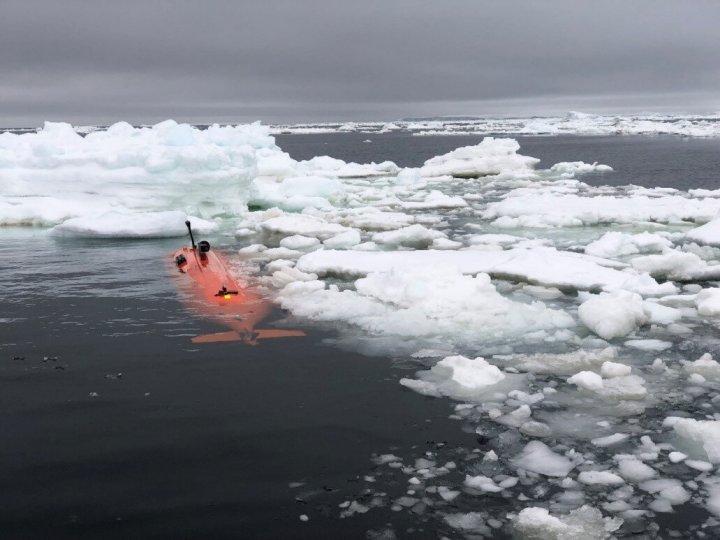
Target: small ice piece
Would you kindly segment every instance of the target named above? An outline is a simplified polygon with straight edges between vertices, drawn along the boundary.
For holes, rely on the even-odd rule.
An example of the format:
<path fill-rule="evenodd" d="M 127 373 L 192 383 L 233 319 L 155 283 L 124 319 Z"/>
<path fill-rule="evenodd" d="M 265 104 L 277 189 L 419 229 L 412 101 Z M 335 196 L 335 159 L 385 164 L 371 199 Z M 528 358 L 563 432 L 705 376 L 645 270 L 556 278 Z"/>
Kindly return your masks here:
<path fill-rule="evenodd" d="M 523 449 L 512 461 L 513 466 L 532 472 L 547 476 L 560 477 L 566 476 L 575 467 L 574 463 L 567 458 L 554 452 L 546 445 L 539 441 L 530 441 Z"/>
<path fill-rule="evenodd" d="M 495 462 L 499 459 L 497 455 L 493 450 L 488 450 L 483 457 L 483 461 L 486 462 Z"/>
<path fill-rule="evenodd" d="M 572 375 L 581 371 L 594 368 L 605 362 L 616 358 L 617 354 L 616 349 L 611 347 L 599 350 L 586 350 L 582 349 L 568 353 L 538 353 L 530 355 L 513 355 L 505 358 L 521 370 L 533 373 L 559 375 Z"/>
<path fill-rule="evenodd" d="M 699 292 L 695 298 L 695 304 L 699 314 L 711 317 L 716 317 L 720 316 L 720 288 L 707 288 Z"/>
<path fill-rule="evenodd" d="M 615 433 L 605 437 L 596 438 L 591 440 L 592 444 L 596 446 L 602 447 L 606 447 L 614 445 L 623 442 L 629 438 L 629 434 L 619 433 Z"/>
<path fill-rule="evenodd" d="M 361 236 L 359 231 L 355 229 L 352 229 L 327 239 L 323 243 L 327 249 L 348 249 L 361 243 Z"/>
<path fill-rule="evenodd" d="M 708 493 L 708 497 L 706 501 L 706 506 L 709 512 L 715 515 L 720 517 L 720 483 L 708 483 L 707 488 Z"/>
<path fill-rule="evenodd" d="M 578 476 L 578 481 L 585 484 L 592 485 L 615 485 L 624 484 L 625 482 L 622 477 L 609 471 L 596 471 L 582 471 Z"/>
<path fill-rule="evenodd" d="M 624 376 L 631 374 L 631 367 L 627 365 L 609 361 L 607 361 L 602 364 L 601 369 L 601 374 L 603 378 L 608 378 Z"/>
<path fill-rule="evenodd" d="M 714 360 L 709 353 L 704 353 L 699 359 L 684 365 L 684 370 L 689 373 L 701 375 L 706 379 L 720 380 L 720 363 Z"/>
<path fill-rule="evenodd" d="M 713 464 L 706 461 L 686 459 L 684 462 L 685 465 L 695 470 L 702 472 L 708 472 L 714 468 Z"/>
<path fill-rule="evenodd" d="M 572 540 L 581 538 L 585 540 L 603 540 L 607 538 L 622 525 L 623 519 L 604 517 L 598 509 L 585 505 L 565 515 L 558 517 L 551 515 L 546 508 L 533 507 L 523 508 L 513 520 L 513 528 L 520 538 L 531 540 L 549 539 L 560 540 Z"/>
<path fill-rule="evenodd" d="M 634 235 L 612 231 L 606 233 L 599 239 L 589 244 L 585 248 L 585 253 L 598 257 L 609 258 L 614 258 L 637 254 L 643 252 L 660 252 L 664 249 L 672 247 L 672 242 L 666 238 L 660 235 L 646 232 Z"/>
<path fill-rule="evenodd" d="M 613 293 L 606 293 L 592 297 L 582 303 L 578 310 L 579 318 L 585 326 L 604 339 L 609 340 L 627 335 L 646 322 L 648 318 L 643 306 L 642 298 L 637 294 L 621 291 Z"/>
<path fill-rule="evenodd" d="M 482 475 L 474 476 L 466 475 L 464 485 L 470 488 L 484 492 L 494 493 L 503 491 L 503 487 L 497 485 L 492 479 Z"/>
<path fill-rule="evenodd" d="M 436 393 L 453 397 L 472 396 L 479 390 L 483 390 L 496 384 L 505 379 L 505 375 L 499 368 L 490 364 L 480 357 L 472 359 L 461 356 L 450 356 L 440 361 L 428 371 L 423 371 L 418 373 L 419 380 L 403 378 L 399 383 L 411 389 L 420 391 L 422 385 L 434 388 Z"/>
<path fill-rule="evenodd" d="M 375 233 L 372 237 L 372 241 L 379 245 L 390 246 L 404 246 L 418 248 L 420 249 L 429 247 L 435 239 L 444 237 L 444 235 L 438 231 L 427 228 L 419 224 L 416 224 L 393 231 Z"/>
<path fill-rule="evenodd" d="M 292 250 L 308 250 L 319 246 L 320 242 L 317 238 L 299 235 L 293 235 L 283 238 L 280 242 L 280 246 Z"/>
<path fill-rule="evenodd" d="M 526 285 L 522 288 L 523 292 L 524 292 L 532 296 L 545 300 L 549 300 L 559 298 L 563 296 L 563 294 L 558 288 L 552 287 L 545 287 L 534 285 Z"/>
<path fill-rule="evenodd" d="M 534 437 L 549 437 L 552 433 L 552 429 L 546 424 L 542 422 L 532 421 L 527 421 L 522 424 L 519 429 L 520 432 L 526 435 Z"/>
<path fill-rule="evenodd" d="M 669 453 L 668 457 L 671 463 L 678 463 L 684 460 L 688 457 L 687 455 L 681 452 L 675 451 Z"/>
<path fill-rule="evenodd" d="M 691 230 L 686 233 L 686 239 L 698 243 L 707 245 L 720 246 L 720 216 L 716 215 L 711 221 Z"/>
<path fill-rule="evenodd" d="M 636 349 L 646 351 L 655 351 L 660 352 L 672 347 L 672 342 L 655 339 L 636 339 L 634 340 L 628 340 L 624 342 L 624 345 Z"/>
<path fill-rule="evenodd" d="M 449 514 L 444 517 L 445 522 L 452 528 L 468 532 L 473 532 L 481 535 L 488 536 L 491 534 L 491 529 L 485 524 L 485 516 L 483 513 L 475 512 L 471 512 L 467 513 L 461 513 Z"/>
<path fill-rule="evenodd" d="M 300 521 L 306 522 L 309 521 L 309 517 L 305 514 L 301 514 L 299 517 Z"/>
<path fill-rule="evenodd" d="M 602 377 L 596 373 L 588 371 L 582 371 L 567 379 L 568 383 L 577 385 L 579 387 L 595 392 L 600 392 L 603 390 L 604 386 Z"/>
<path fill-rule="evenodd" d="M 619 460 L 618 467 L 619 472 L 622 477 L 631 482 L 643 482 L 653 478 L 658 474 L 655 470 L 634 457 L 629 457 L 624 459 Z"/>

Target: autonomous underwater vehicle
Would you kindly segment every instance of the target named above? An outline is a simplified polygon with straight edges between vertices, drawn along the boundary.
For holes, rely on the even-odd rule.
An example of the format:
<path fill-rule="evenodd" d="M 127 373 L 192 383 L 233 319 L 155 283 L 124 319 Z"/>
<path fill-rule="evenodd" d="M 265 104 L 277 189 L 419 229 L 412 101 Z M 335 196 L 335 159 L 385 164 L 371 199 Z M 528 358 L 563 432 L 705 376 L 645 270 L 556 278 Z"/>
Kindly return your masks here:
<path fill-rule="evenodd" d="M 192 338 L 192 343 L 204 343 L 238 341 L 254 345 L 261 339 L 289 337 L 301 337 L 306 334 L 299 330 L 271 329 L 256 329 L 255 326 L 259 324 L 272 312 L 273 306 L 272 302 L 257 291 L 247 287 L 243 287 L 233 275 L 221 255 L 212 251 L 209 242 L 203 240 L 195 244 L 190 221 L 186 221 L 192 247 L 183 247 L 173 254 L 174 263 L 179 272 L 181 292 L 190 310 L 203 317 L 211 319 L 229 328 L 229 331 L 197 336 Z"/>

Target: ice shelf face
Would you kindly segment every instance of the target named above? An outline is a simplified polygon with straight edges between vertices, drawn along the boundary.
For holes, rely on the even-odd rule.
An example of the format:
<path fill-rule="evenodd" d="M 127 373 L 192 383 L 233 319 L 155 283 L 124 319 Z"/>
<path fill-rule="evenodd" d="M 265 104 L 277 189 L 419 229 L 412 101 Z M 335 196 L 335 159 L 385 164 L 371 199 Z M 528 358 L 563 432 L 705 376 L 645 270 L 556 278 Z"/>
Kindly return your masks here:
<path fill-rule="evenodd" d="M 277 147 L 269 129 L 259 125 L 199 129 L 169 121 L 142 129 L 122 123 L 81 136 L 66 124 L 48 124 L 36 134 L 0 134 L 0 225 L 42 225 L 53 235 L 137 237 L 182 236 L 188 215 L 199 230 L 235 237 L 239 258 L 250 262 L 258 282 L 301 324 L 333 332 L 335 345 L 400 359 L 411 368 L 398 377 L 402 390 L 448 400 L 452 416 L 478 437 L 479 447 L 451 454 L 439 446 L 420 455 L 400 456 L 380 448 L 364 492 L 338 510 L 343 518 L 383 505 L 412 516 L 433 513 L 452 534 L 491 536 L 497 530 L 530 538 L 604 538 L 653 526 L 656 515 L 692 503 L 705 516 L 720 515 L 720 413 L 720 364 L 716 362 L 720 303 L 720 197 L 716 191 L 601 185 L 582 182 L 584 175 L 612 175 L 610 165 L 569 161 L 539 170 L 537 159 L 523 155 L 515 139 L 494 138 L 432 158 L 419 168 L 401 168 L 391 162 L 355 164 L 324 156 L 298 162 Z M 519 129 L 563 133 L 611 129 L 606 118 L 573 115 L 555 120 L 497 120 L 497 131 Z M 709 118 L 665 119 L 614 119 L 615 132 L 649 132 L 658 128 L 713 133 L 717 122 Z M 448 123 L 431 124 L 374 124 L 376 131 L 452 131 Z M 485 506 L 499 496 L 511 510 L 497 514 Z M 693 531 L 717 531 L 717 522 L 704 519 Z M 361 132 L 367 125 L 353 124 L 326 129 Z M 402 495 L 392 498 L 385 487 L 405 484 Z"/>

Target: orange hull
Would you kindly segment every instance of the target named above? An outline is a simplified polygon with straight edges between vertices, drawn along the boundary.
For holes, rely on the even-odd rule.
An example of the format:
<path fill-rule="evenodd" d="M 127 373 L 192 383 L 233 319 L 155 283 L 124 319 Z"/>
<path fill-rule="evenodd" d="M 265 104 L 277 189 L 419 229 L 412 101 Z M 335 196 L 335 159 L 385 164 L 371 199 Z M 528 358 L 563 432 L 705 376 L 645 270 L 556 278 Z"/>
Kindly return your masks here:
<path fill-rule="evenodd" d="M 270 301 L 251 289 L 242 286 L 229 270 L 227 265 L 221 256 L 212 251 L 201 252 L 198 248 L 185 247 L 174 253 L 173 258 L 181 276 L 181 289 L 190 308 L 201 316 L 214 320 L 227 327 L 231 331 L 195 337 L 191 340 L 195 343 L 226 342 L 239 340 L 249 344 L 256 344 L 258 339 L 267 338 L 305 336 L 302 331 L 291 330 L 255 329 L 257 325 L 269 315 L 273 306 Z"/>

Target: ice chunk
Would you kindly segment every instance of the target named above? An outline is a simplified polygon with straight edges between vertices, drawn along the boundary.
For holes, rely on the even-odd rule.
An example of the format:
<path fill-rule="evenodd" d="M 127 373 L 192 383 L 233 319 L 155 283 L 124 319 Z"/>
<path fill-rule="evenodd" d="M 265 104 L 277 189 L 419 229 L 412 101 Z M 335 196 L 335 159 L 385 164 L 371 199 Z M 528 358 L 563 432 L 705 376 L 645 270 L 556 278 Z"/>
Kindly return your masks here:
<path fill-rule="evenodd" d="M 623 364 L 607 361 L 602 364 L 601 369 L 601 374 L 603 378 L 607 378 L 623 376 L 630 374 L 632 369 L 630 366 Z"/>
<path fill-rule="evenodd" d="M 689 418 L 671 417 L 667 417 L 663 425 L 667 427 L 672 427 L 676 435 L 678 435 L 685 446 L 696 455 L 707 457 L 708 461 L 714 464 L 720 463 L 720 421 L 710 420 L 697 420 Z"/>
<path fill-rule="evenodd" d="M 317 238 L 300 235 L 294 235 L 283 238 L 280 242 L 280 246 L 286 248 L 293 250 L 309 250 L 319 246 L 320 242 Z"/>
<path fill-rule="evenodd" d="M 495 175 L 508 171 L 532 171 L 534 165 L 540 161 L 534 158 L 517 154 L 520 146 L 514 139 L 498 139 L 491 137 L 485 137 L 482 142 L 475 146 L 462 147 L 446 154 L 428 159 L 420 170 L 422 176 L 429 177 L 451 176 L 462 178 L 477 178 L 482 176 Z"/>
<path fill-rule="evenodd" d="M 625 345 L 632 348 L 640 350 L 649 351 L 662 351 L 666 350 L 672 346 L 672 342 L 665 341 L 656 339 L 637 339 L 635 340 L 628 340 L 624 342 Z"/>
<path fill-rule="evenodd" d="M 658 474 L 655 470 L 634 457 L 629 457 L 624 459 L 619 460 L 618 469 L 621 476 L 627 480 L 633 482 L 643 482 L 649 480 Z"/>
<path fill-rule="evenodd" d="M 716 317 L 720 316 L 720 288 L 706 288 L 699 292 L 695 298 L 695 304 L 700 314 L 705 316 Z"/>
<path fill-rule="evenodd" d="M 601 392 L 604 387 L 602 377 L 596 373 L 588 371 L 583 371 L 571 377 L 566 381 L 569 383 L 594 392 Z"/>
<path fill-rule="evenodd" d="M 308 207 L 321 208 L 330 208 L 342 201 L 345 195 L 345 188 L 339 180 L 317 176 L 304 176 L 302 177 L 287 177 L 278 182 L 267 178 L 257 178 L 251 183 L 249 204 L 264 207 L 276 207 L 291 211 L 300 211 Z"/>
<path fill-rule="evenodd" d="M 513 521 L 513 526 L 516 533 L 522 538 L 530 540 L 575 540 L 581 538 L 587 540 L 605 540 L 622 525 L 623 519 L 603 517 L 600 511 L 584 504 L 581 508 L 572 511 L 566 515 L 557 517 L 550 514 L 547 509 L 536 507 L 523 508 Z"/>
<path fill-rule="evenodd" d="M 352 229 L 332 237 L 322 242 L 327 249 L 347 249 L 360 243 L 361 241 L 361 236 L 359 231 L 355 229 Z"/>
<path fill-rule="evenodd" d="M 485 517 L 482 513 L 474 512 L 467 513 L 461 513 L 449 514 L 444 517 L 445 522 L 452 528 L 464 531 L 477 533 L 483 535 L 487 535 L 491 534 L 491 530 L 485 523 Z"/>
<path fill-rule="evenodd" d="M 592 444 L 601 447 L 606 447 L 621 443 L 628 439 L 629 435 L 622 433 L 616 433 L 611 435 L 599 438 L 595 438 L 591 440 Z"/>
<path fill-rule="evenodd" d="M 416 224 L 393 231 L 375 233 L 371 240 L 377 244 L 388 246 L 405 246 L 419 248 L 426 248 L 432 243 L 434 239 L 444 237 L 444 235 L 438 231 L 429 229 L 419 224 Z"/>
<path fill-rule="evenodd" d="M 512 461 L 513 466 L 532 472 L 547 476 L 558 477 L 565 477 L 575 465 L 571 460 L 554 452 L 546 445 L 539 441 L 530 441 L 524 448 L 519 455 L 515 457 Z"/>
<path fill-rule="evenodd" d="M 478 391 L 484 390 L 504 380 L 506 376 L 497 367 L 490 364 L 480 357 L 471 359 L 460 356 L 451 356 L 440 361 L 428 371 L 418 372 L 419 380 L 404 378 L 400 380 L 400 384 L 428 395 L 444 395 L 460 399 L 477 395 Z M 432 389 L 432 393 L 426 389 Z"/>
<path fill-rule="evenodd" d="M 260 229 L 266 232 L 288 236 L 293 235 L 299 235 L 316 237 L 322 239 L 326 239 L 341 233 L 347 232 L 349 229 L 341 225 L 325 221 L 318 217 L 304 214 L 302 215 L 285 215 L 271 218 L 264 221 L 259 224 Z"/>
<path fill-rule="evenodd" d="M 470 488 L 485 492 L 494 493 L 502 491 L 504 488 L 496 484 L 492 479 L 482 475 L 474 476 L 466 475 L 464 485 Z"/>
<path fill-rule="evenodd" d="M 639 326 L 647 322 L 648 318 L 645 312 L 642 299 L 639 295 L 625 292 L 618 292 L 610 294 L 606 293 L 592 297 L 584 302 L 578 309 L 579 318 L 589 329 L 604 339 L 608 340 L 626 335 L 633 331 Z"/>
<path fill-rule="evenodd" d="M 618 357 L 615 348 L 611 347 L 599 350 L 580 350 L 568 353 L 538 353 L 530 355 L 514 355 L 501 358 L 505 361 L 524 371 L 535 373 L 545 373 L 559 375 L 571 375 L 586 370 L 595 368 L 605 362 Z"/>
<path fill-rule="evenodd" d="M 609 471 L 598 471 L 593 470 L 589 471 L 582 471 L 578 476 L 578 481 L 585 484 L 592 485 L 617 485 L 625 483 L 623 479 L 616 474 Z"/>
<path fill-rule="evenodd" d="M 714 360 L 709 353 L 705 353 L 698 360 L 684 364 L 684 370 L 689 373 L 702 375 L 704 378 L 718 380 L 720 379 L 720 363 Z"/>
<path fill-rule="evenodd" d="M 659 252 L 672 246 L 672 242 L 666 238 L 660 235 L 646 232 L 639 234 L 629 234 L 612 231 L 606 233 L 599 239 L 589 244 L 585 248 L 585 253 L 598 257 L 609 258 L 614 258 L 648 252 Z"/>
<path fill-rule="evenodd" d="M 692 241 L 707 245 L 720 246 L 720 216 L 716 215 L 711 221 L 701 226 L 691 230 L 686 233 L 686 239 Z"/>

